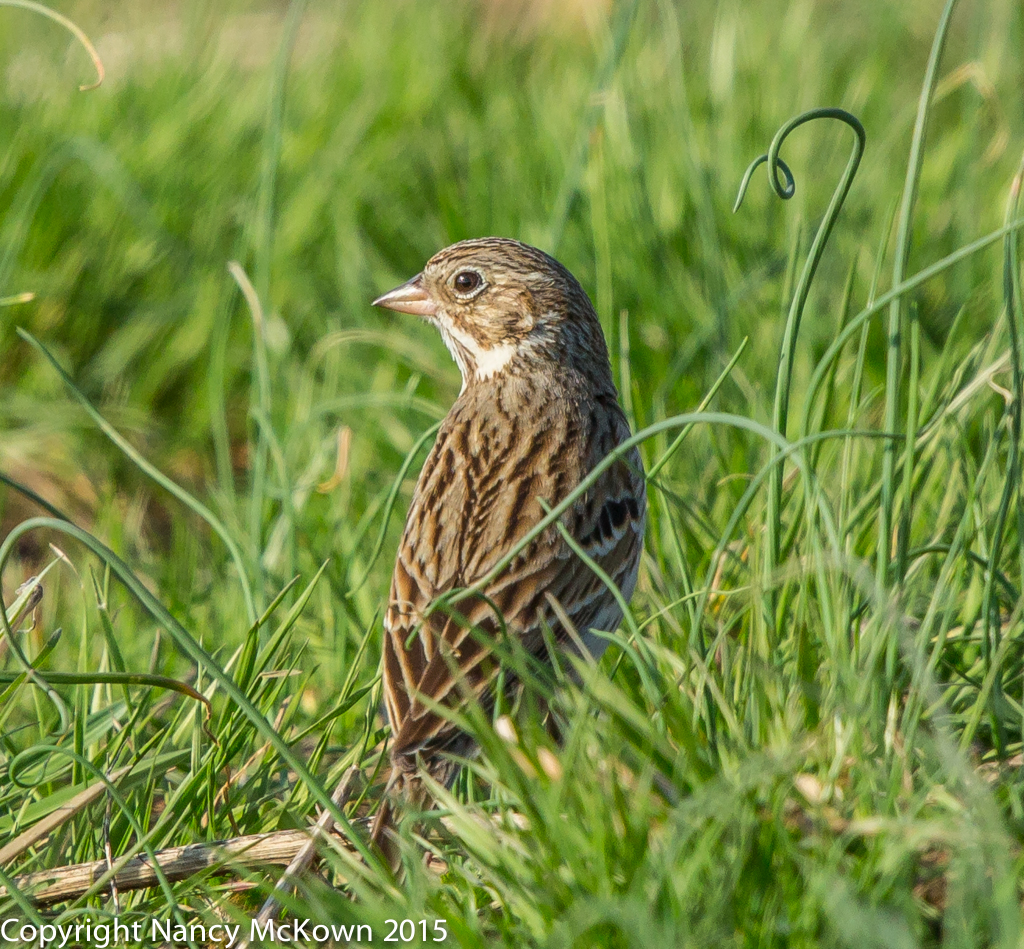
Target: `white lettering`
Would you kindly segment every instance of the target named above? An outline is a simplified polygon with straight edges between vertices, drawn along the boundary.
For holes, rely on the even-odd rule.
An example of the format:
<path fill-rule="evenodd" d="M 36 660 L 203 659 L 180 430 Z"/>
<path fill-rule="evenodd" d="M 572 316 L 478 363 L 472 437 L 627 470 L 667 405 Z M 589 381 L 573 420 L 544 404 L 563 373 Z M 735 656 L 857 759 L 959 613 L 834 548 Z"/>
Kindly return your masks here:
<path fill-rule="evenodd" d="M 261 930 L 258 919 L 252 919 L 251 921 L 249 941 L 252 942 L 259 940 L 267 940 L 274 941 L 275 939 L 273 919 L 268 920 L 265 928 Z"/>
<path fill-rule="evenodd" d="M 209 927 L 206 941 L 213 942 L 223 941 L 219 933 L 226 935 L 226 945 L 229 947 L 233 945 L 236 939 L 240 926 L 235 924 L 234 928 L 227 924 L 217 923 Z"/>

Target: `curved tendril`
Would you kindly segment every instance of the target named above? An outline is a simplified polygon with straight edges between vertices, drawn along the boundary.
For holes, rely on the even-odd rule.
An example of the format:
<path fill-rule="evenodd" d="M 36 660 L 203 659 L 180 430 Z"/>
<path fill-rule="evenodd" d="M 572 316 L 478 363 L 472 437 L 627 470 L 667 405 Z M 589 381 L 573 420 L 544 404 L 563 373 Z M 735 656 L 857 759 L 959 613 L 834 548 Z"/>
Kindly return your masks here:
<path fill-rule="evenodd" d="M 801 125 L 812 120 L 826 118 L 836 119 L 845 123 L 853 129 L 857 137 L 855 147 L 856 161 L 854 171 L 859 163 L 866 141 L 866 134 L 862 124 L 855 116 L 841 108 L 827 107 L 807 111 L 795 117 L 782 126 L 776 134 L 767 152 L 754 160 L 748 167 L 742 178 L 732 212 L 737 212 L 741 206 L 754 171 L 762 164 L 769 164 L 769 181 L 777 196 L 785 201 L 791 199 L 795 193 L 795 179 L 789 167 L 781 158 L 779 153 L 784 142 L 793 131 Z"/>
<path fill-rule="evenodd" d="M 816 270 L 860 163 L 866 143 L 866 135 L 862 122 L 844 109 L 829 107 L 807 111 L 790 120 L 778 130 L 766 154 L 751 164 L 741 184 L 736 207 L 741 202 L 753 171 L 763 163 L 768 164 L 771 184 L 781 199 L 791 198 L 795 192 L 795 183 L 791 173 L 780 157 L 780 150 L 787 137 L 801 125 L 816 119 L 835 119 L 849 126 L 856 135 L 849 159 L 812 243 L 794 293 L 786 323 L 781 347 L 773 416 L 773 428 L 784 438 L 787 428 L 790 389 L 796 342 L 803 310 Z M 779 465 L 771 471 L 767 515 L 768 553 L 764 565 L 766 579 L 773 575 L 781 554 L 782 471 Z M 770 606 L 768 620 L 771 629 L 775 624 L 776 600 L 774 588 L 769 584 Z"/>
<path fill-rule="evenodd" d="M 774 190 L 781 199 L 787 200 L 793 197 L 795 193 L 795 181 L 791 171 L 788 166 L 780 157 L 776 156 L 775 174 L 770 179 Z M 769 161 L 769 154 L 765 153 L 753 161 L 748 167 L 742 179 L 733 208 L 733 213 L 737 212 L 742 204 L 751 178 L 754 172 L 760 165 Z M 781 170 L 785 177 L 785 184 L 780 184 L 777 173 Z"/>

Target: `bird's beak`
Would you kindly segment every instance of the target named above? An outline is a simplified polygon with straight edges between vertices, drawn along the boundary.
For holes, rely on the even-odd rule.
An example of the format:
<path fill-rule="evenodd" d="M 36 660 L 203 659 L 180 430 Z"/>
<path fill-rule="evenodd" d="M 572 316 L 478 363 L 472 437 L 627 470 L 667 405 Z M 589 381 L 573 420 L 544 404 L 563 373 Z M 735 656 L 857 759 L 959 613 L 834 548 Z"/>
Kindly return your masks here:
<path fill-rule="evenodd" d="M 423 275 L 419 274 L 396 288 L 374 300 L 372 305 L 391 309 L 395 311 L 417 315 L 423 317 L 434 317 L 437 312 L 437 306 L 423 285 Z"/>

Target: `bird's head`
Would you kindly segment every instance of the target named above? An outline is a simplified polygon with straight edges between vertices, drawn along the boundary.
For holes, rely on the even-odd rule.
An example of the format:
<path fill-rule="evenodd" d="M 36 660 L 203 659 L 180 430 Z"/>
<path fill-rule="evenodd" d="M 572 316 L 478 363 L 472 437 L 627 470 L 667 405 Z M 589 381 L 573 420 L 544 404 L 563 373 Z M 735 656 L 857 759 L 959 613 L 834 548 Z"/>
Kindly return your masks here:
<path fill-rule="evenodd" d="M 464 387 L 553 362 L 587 373 L 608 373 L 608 358 L 601 327 L 588 297 L 573 276 L 561 264 L 542 251 L 510 239 L 486 238 L 462 241 L 436 253 L 417 276 L 373 301 L 374 305 L 421 316 L 438 327 L 463 376 Z"/>

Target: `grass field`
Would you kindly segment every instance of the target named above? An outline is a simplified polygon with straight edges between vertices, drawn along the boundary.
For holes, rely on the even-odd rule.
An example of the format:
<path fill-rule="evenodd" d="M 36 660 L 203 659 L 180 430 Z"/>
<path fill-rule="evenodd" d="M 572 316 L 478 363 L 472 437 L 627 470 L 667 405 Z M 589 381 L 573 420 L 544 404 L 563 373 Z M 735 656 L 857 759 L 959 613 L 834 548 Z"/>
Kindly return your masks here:
<path fill-rule="evenodd" d="M 1024 946 L 1024 500 L 1021 488 L 1022 333 L 1019 180 L 1024 144 L 1024 10 L 1009 0 L 955 4 L 767 0 L 761 4 L 513 0 L 109 5 L 83 0 L 60 6 L 94 41 L 107 71 L 98 89 L 87 52 L 56 22 L 0 1 L 0 563 L 12 626 L 0 649 L 0 918 L 53 923 L 249 922 L 280 870 L 208 871 L 113 897 L 105 880 L 74 900 L 34 907 L 25 873 L 308 825 L 350 764 L 371 767 L 385 735 L 376 712 L 381 612 L 406 506 L 431 435 L 460 389 L 457 369 L 428 325 L 368 306 L 448 242 L 488 234 L 518 237 L 556 254 L 591 293 L 609 341 L 617 381 L 651 476 L 647 544 L 632 610 L 598 667 L 531 677 L 512 729 L 470 719 L 484 751 L 409 844 L 404 883 L 336 847 L 285 904 L 292 918 L 373 928 L 351 944 L 383 945 L 393 920 L 444 920 L 450 946 L 744 946 Z M 741 208 L 731 213 L 743 172 L 789 118 L 828 105 L 862 121 L 867 144 L 842 211 L 825 213 L 856 140 L 850 126 L 826 117 L 798 127 L 780 149 L 797 189 L 784 203 L 757 168 Z M 19 610 L 16 588 L 45 569 L 39 606 Z M 552 695 L 564 740 L 553 743 L 535 709 Z M 346 816 L 373 806 L 374 788 Z"/>

